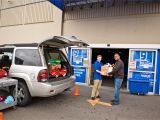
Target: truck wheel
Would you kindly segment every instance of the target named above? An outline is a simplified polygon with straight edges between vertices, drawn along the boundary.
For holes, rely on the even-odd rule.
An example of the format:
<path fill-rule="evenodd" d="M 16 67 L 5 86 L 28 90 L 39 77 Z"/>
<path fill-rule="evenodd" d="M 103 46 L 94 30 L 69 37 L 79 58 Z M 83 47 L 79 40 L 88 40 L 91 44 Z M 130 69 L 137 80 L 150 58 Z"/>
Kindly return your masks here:
<path fill-rule="evenodd" d="M 18 91 L 17 100 L 17 104 L 20 106 L 25 106 L 30 103 L 31 99 L 31 96 L 29 92 L 28 88 L 24 82 L 20 82 L 19 80 L 18 85 Z"/>

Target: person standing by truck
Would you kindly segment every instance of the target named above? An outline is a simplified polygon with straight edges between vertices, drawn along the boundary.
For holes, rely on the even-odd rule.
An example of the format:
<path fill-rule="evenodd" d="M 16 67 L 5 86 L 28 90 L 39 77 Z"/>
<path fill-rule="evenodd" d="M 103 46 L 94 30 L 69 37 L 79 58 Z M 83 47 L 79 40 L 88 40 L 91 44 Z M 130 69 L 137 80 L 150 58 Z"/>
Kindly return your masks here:
<path fill-rule="evenodd" d="M 94 100 L 97 98 L 100 98 L 99 91 L 100 88 L 102 84 L 102 78 L 101 74 L 102 76 L 101 68 L 103 65 L 101 61 L 102 59 L 102 55 L 97 55 L 97 59 L 94 64 L 94 84 L 92 90 L 91 99 Z"/>
<path fill-rule="evenodd" d="M 119 53 L 115 53 L 114 55 L 114 59 L 116 60 L 116 62 L 112 72 L 108 73 L 108 77 L 109 75 L 113 75 L 115 79 L 115 87 L 114 100 L 111 101 L 112 105 L 119 105 L 120 103 L 120 91 L 121 87 L 124 77 L 124 64 L 120 57 Z"/>

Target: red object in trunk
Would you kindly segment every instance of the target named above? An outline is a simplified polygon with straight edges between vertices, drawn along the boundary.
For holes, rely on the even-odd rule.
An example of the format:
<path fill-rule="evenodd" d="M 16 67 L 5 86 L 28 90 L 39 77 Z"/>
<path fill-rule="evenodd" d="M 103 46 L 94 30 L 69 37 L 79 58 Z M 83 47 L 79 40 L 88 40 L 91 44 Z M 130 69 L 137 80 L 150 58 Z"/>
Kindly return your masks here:
<path fill-rule="evenodd" d="M 58 77 L 61 75 L 64 76 L 66 76 L 67 72 L 67 69 L 66 68 L 62 68 L 61 70 L 58 68 L 54 68 L 56 69 L 52 69 L 50 72 L 51 75 L 57 78 Z"/>
<path fill-rule="evenodd" d="M 0 77 L 4 77 L 8 74 L 7 73 L 5 70 L 1 69 L 0 70 Z"/>
<path fill-rule="evenodd" d="M 61 74 L 59 72 L 61 71 L 56 67 L 55 69 L 50 70 L 50 74 L 55 77 L 57 77 Z"/>
<path fill-rule="evenodd" d="M 4 96 L 0 96 L 0 102 L 1 102 L 5 101 L 6 97 Z"/>
<path fill-rule="evenodd" d="M 59 73 L 61 74 L 59 75 L 66 76 L 67 72 L 67 69 L 66 68 L 62 68 Z"/>

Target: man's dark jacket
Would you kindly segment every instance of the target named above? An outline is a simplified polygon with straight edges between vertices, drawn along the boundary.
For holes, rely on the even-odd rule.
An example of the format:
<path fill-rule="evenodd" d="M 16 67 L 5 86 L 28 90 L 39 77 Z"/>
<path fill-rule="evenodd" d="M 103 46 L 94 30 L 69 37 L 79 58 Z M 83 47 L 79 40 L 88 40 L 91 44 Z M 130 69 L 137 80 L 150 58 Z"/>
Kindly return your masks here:
<path fill-rule="evenodd" d="M 123 79 L 124 77 L 124 64 L 122 60 L 118 60 L 117 62 L 116 60 L 115 67 L 114 66 L 113 71 L 109 73 L 109 75 L 113 75 L 116 79 L 117 78 Z"/>

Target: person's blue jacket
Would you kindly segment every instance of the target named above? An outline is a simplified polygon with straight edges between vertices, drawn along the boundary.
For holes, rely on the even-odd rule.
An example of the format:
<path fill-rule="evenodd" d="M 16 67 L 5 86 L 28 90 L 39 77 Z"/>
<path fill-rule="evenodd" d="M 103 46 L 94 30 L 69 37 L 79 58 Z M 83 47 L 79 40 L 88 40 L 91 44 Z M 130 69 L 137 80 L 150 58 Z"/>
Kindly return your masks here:
<path fill-rule="evenodd" d="M 102 78 L 101 74 L 96 71 L 97 70 L 101 71 L 101 67 L 103 66 L 102 62 L 101 62 L 97 60 L 96 62 L 95 60 L 94 67 L 94 80 L 102 80 Z"/>

